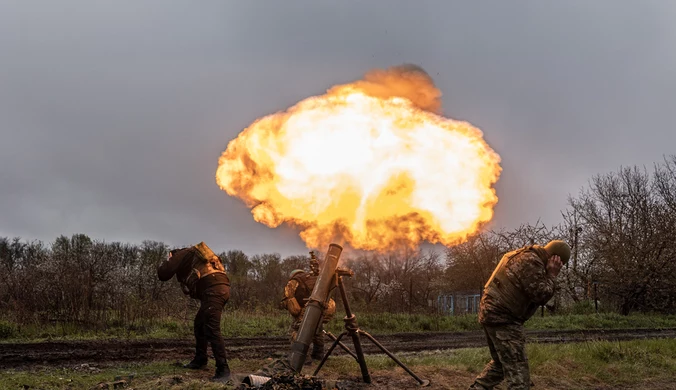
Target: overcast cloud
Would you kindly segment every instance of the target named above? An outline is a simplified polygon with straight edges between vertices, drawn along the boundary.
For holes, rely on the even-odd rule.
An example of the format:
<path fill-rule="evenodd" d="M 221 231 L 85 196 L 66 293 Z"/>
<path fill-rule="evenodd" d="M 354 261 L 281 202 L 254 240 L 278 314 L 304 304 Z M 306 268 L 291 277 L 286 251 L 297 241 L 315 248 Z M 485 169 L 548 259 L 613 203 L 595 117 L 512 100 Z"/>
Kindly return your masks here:
<path fill-rule="evenodd" d="M 556 223 L 570 193 L 576 194 L 592 175 L 635 164 L 651 166 L 666 154 L 675 154 L 676 130 L 673 124 L 676 90 L 676 1 L 449 2 L 431 1 L 252 2 L 190 1 L 29 2 L 16 0 L 0 2 L 0 235 L 52 241 L 60 234 L 84 233 L 108 241 L 139 242 L 147 238 L 181 246 L 204 240 L 217 250 L 240 249 L 250 254 L 267 252 L 304 253 L 305 245 L 290 228 L 270 229 L 253 221 L 248 208 L 219 189 L 214 179 L 218 158 L 230 140 L 256 118 L 286 108 L 308 96 L 322 93 L 334 84 L 353 81 L 370 69 L 408 63 L 421 64 L 443 92 L 444 112 L 450 117 L 469 121 L 483 130 L 487 141 L 502 157 L 503 173 L 497 187 L 499 199 L 493 224 L 508 227 L 539 220 Z"/>

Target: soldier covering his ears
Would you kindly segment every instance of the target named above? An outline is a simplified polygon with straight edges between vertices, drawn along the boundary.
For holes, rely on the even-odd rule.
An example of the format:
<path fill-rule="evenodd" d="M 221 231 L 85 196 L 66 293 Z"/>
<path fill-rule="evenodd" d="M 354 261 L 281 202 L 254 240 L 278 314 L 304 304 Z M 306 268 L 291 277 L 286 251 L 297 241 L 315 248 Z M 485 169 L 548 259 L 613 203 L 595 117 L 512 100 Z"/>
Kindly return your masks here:
<path fill-rule="evenodd" d="M 222 311 L 230 296 L 230 282 L 221 261 L 205 243 L 201 243 L 191 247 L 172 250 L 166 260 L 160 264 L 157 271 L 159 280 L 168 281 L 175 275 L 180 283 L 184 293 L 192 298 L 200 300 L 200 307 L 194 320 L 194 333 L 196 341 L 195 350 L 195 356 L 192 361 L 183 367 L 192 369 L 200 369 L 206 366 L 208 361 L 207 348 L 209 342 L 216 362 L 216 371 L 213 380 L 226 381 L 230 379 L 231 373 L 226 359 L 225 344 L 220 331 L 220 326 Z"/>
<path fill-rule="evenodd" d="M 484 329 L 492 359 L 471 385 L 469 389 L 492 389 L 505 379 L 509 389 L 530 389 L 531 384 L 528 362 L 525 349 L 525 338 L 523 325 L 537 310 L 538 306 L 543 305 L 554 296 L 555 280 L 563 266 L 570 258 L 571 249 L 564 241 L 554 240 L 543 247 L 537 245 L 529 246 L 510 252 L 504 255 L 486 284 L 483 293 L 480 304 L 479 321 Z"/>

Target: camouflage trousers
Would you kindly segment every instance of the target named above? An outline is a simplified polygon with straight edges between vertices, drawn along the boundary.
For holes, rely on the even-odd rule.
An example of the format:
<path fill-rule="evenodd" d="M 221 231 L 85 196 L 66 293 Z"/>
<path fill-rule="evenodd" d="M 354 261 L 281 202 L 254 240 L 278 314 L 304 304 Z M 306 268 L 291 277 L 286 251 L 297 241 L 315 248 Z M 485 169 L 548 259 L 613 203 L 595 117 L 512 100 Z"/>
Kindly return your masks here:
<path fill-rule="evenodd" d="M 525 347 L 525 337 L 522 325 L 505 324 L 492 326 L 488 325 L 483 325 L 492 359 L 478 376 L 470 389 L 492 389 L 506 379 L 508 389 L 515 390 L 530 389 L 532 385 L 530 378 L 529 367 Z"/>

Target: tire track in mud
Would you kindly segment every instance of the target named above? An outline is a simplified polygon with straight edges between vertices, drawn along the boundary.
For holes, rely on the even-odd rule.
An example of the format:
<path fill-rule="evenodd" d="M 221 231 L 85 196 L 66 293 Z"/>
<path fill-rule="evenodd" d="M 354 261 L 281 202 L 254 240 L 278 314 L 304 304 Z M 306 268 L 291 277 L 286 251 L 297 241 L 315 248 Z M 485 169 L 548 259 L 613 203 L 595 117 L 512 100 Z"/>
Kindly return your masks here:
<path fill-rule="evenodd" d="M 191 358 L 194 352 L 194 342 L 190 339 L 156 339 L 152 340 L 114 340 L 64 341 L 29 343 L 0 343 L 0 368 L 29 368 L 37 366 L 65 366 L 86 363 L 106 363 L 163 360 L 185 360 Z M 391 352 L 412 352 L 477 347 L 482 347 L 486 345 L 483 332 L 478 331 L 470 332 L 445 332 L 405 333 L 373 336 Z M 526 332 L 527 341 L 531 343 L 561 343 L 597 340 L 626 340 L 676 337 L 676 328 L 660 329 L 535 330 Z M 251 359 L 263 359 L 273 354 L 288 351 L 291 344 L 286 337 L 258 337 L 254 338 L 236 338 L 226 339 L 228 358 Z M 379 349 L 363 336 L 362 343 L 366 354 L 380 353 Z M 344 337 L 343 341 L 352 349 L 350 337 Z M 337 347 L 333 354 L 346 354 Z M 327 349 L 332 340 L 327 340 Z"/>

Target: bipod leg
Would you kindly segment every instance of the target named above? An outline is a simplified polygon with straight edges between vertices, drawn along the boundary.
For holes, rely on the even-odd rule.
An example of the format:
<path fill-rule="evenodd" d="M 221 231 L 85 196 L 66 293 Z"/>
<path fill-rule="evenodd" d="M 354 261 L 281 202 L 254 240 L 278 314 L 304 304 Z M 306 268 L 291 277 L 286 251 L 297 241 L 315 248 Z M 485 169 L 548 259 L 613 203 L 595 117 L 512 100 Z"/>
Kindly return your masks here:
<path fill-rule="evenodd" d="M 370 385 L 371 381 L 370 374 L 367 367 L 362 348 L 358 332 L 359 330 L 355 316 L 351 311 L 341 275 L 337 277 L 337 282 L 343 303 L 346 314 L 344 318 L 345 328 L 352 338 L 353 343 L 364 382 Z"/>
<path fill-rule="evenodd" d="M 356 318 L 353 314 L 351 317 L 345 319 L 346 323 L 346 327 L 348 332 L 352 338 L 355 349 L 356 354 L 358 358 L 357 360 L 359 364 L 363 379 L 365 383 L 370 384 L 371 382 L 371 378 L 366 363 L 359 335 L 359 330 L 356 324 Z"/>
<path fill-rule="evenodd" d="M 347 331 L 345 331 L 339 335 L 335 340 L 322 359 L 319 364 L 316 368 L 312 376 L 316 376 L 328 358 L 335 348 L 340 343 L 340 339 L 347 334 Z"/>
<path fill-rule="evenodd" d="M 343 343 L 339 341 L 338 344 L 344 351 L 350 355 L 356 360 L 358 360 L 358 357 Z M 336 341 L 337 340 L 335 336 L 330 332 L 323 330 L 323 333 L 327 335 L 332 341 Z"/>
<path fill-rule="evenodd" d="M 420 378 L 414 373 L 402 362 L 395 356 L 390 352 L 372 336 L 368 333 L 358 329 L 358 333 L 362 334 L 368 338 L 372 342 L 394 361 L 408 373 L 417 381 L 419 382 L 420 386 L 429 386 L 430 382 L 429 380 L 424 380 Z"/>

